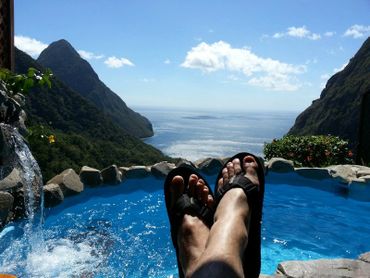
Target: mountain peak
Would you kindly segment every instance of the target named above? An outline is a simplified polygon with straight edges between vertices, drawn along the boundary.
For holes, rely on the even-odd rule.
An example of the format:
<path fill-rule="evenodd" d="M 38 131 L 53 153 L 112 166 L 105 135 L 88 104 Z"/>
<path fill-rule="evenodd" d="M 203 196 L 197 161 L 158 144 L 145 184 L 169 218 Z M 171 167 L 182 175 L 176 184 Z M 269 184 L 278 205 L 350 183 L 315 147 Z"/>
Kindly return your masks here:
<path fill-rule="evenodd" d="M 52 70 L 53 74 L 80 95 L 87 99 L 107 115 L 117 124 L 128 133 L 137 137 L 148 137 L 153 135 L 152 125 L 147 119 L 129 108 L 120 97 L 108 88 L 99 78 L 91 66 L 86 60 L 82 59 L 78 53 L 68 41 L 63 39 L 52 43 L 41 53 L 37 61 L 41 65 Z"/>
<path fill-rule="evenodd" d="M 293 127 L 290 129 L 289 134 L 300 135 L 329 134 L 339 136 L 349 141 L 351 147 L 355 147 L 358 142 L 358 131 L 360 118 L 361 102 L 364 94 L 370 90 L 370 74 L 369 70 L 370 60 L 370 38 L 368 38 L 343 70 L 333 75 L 328 81 L 321 94 L 320 98 L 316 100 L 304 111 L 298 116 Z"/>
<path fill-rule="evenodd" d="M 36 60 L 41 60 L 41 61 L 45 59 L 50 55 L 54 55 L 58 56 L 63 59 L 65 56 L 69 57 L 80 58 L 80 56 L 78 53 L 68 41 L 64 39 L 62 39 L 51 43 L 47 48 L 42 51 L 38 59 Z"/>

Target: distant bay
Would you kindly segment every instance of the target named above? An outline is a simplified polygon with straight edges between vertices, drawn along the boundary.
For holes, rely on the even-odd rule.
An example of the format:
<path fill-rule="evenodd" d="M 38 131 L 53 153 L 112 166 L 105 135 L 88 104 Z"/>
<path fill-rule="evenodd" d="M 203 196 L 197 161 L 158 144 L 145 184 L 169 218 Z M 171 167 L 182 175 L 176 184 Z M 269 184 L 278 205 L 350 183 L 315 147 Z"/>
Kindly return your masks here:
<path fill-rule="evenodd" d="M 263 147 L 265 142 L 270 142 L 275 138 L 279 138 L 286 134 L 294 122 L 299 112 L 245 111 L 246 112 L 204 111 L 188 110 L 161 108 L 151 108 L 135 107 L 135 110 L 142 114 L 152 122 L 155 136 L 144 139 L 145 142 L 159 149 L 164 153 L 172 157 L 182 157 L 194 161 L 201 158 L 210 157 L 227 157 L 239 152 L 244 151 L 251 152 L 258 155 L 263 155 Z"/>

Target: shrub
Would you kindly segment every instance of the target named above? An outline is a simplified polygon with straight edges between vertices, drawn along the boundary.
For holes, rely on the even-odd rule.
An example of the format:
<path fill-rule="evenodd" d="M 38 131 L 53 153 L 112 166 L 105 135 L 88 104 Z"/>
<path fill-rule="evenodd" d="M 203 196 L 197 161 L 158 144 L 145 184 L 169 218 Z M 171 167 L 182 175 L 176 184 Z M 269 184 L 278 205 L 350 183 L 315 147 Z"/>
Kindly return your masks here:
<path fill-rule="evenodd" d="M 297 136 L 289 135 L 279 139 L 275 139 L 270 143 L 265 143 L 264 148 L 264 154 L 266 159 L 270 159 L 273 157 L 281 157 L 293 161 L 295 166 L 316 167 L 322 167 L 339 164 L 349 164 L 353 163 L 353 158 L 352 160 L 353 153 L 348 147 L 348 142 L 335 136 L 326 136 L 322 135 L 314 136 Z"/>

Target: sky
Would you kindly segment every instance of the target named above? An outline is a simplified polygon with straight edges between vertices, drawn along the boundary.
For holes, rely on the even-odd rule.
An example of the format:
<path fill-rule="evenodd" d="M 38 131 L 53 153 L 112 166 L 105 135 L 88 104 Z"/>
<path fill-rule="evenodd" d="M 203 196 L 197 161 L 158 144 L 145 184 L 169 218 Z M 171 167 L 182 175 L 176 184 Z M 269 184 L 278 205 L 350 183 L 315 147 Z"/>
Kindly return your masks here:
<path fill-rule="evenodd" d="M 85 60 L 90 63 L 102 81 L 123 99 L 129 106 L 185 108 L 192 109 L 250 111 L 254 110 L 275 111 L 302 111 L 318 98 L 329 77 L 344 68 L 370 34 L 370 0 L 271 0 L 267 1 L 173 0 L 62 0 L 15 0 L 15 45 L 35 58 L 47 45 L 59 39 L 67 39 Z"/>

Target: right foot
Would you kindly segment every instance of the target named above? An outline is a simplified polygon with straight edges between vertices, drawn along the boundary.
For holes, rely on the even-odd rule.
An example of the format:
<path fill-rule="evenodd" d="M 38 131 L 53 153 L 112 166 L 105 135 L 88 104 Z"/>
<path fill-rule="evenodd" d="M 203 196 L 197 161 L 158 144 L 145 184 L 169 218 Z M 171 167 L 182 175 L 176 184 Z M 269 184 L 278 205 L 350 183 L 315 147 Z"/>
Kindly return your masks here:
<path fill-rule="evenodd" d="M 189 275 L 196 265 L 198 260 L 204 251 L 209 233 L 209 228 L 198 216 L 194 215 L 185 214 L 183 218 L 182 224 L 178 231 L 177 238 L 177 242 L 179 250 L 179 255 L 182 269 L 184 273 Z M 178 198 L 182 195 L 185 190 L 185 186 L 189 188 L 188 193 L 189 197 L 194 197 L 204 205 L 212 208 L 214 201 L 212 197 L 209 193 L 209 188 L 205 185 L 205 181 L 194 174 L 189 177 L 189 181 L 187 185 L 184 184 L 184 179 L 180 176 L 175 176 L 172 180 L 170 191 L 172 195 L 171 200 L 172 200 L 171 207 L 174 206 Z"/>
<path fill-rule="evenodd" d="M 250 209 L 247 197 L 243 189 L 239 188 L 233 188 L 228 190 L 221 199 L 217 207 L 215 215 L 215 221 L 220 220 L 225 220 L 228 224 L 228 218 L 233 217 L 244 220 L 246 231 L 249 231 Z M 244 176 L 250 180 L 255 185 L 259 186 L 259 181 L 257 173 L 258 165 L 254 157 L 249 155 L 244 157 L 242 163 L 237 157 L 231 162 L 227 163 L 226 167 L 222 171 L 222 177 L 218 181 L 218 189 L 219 189 L 226 185 L 235 176 L 244 173 Z M 246 233 L 245 247 L 247 243 L 247 239 L 248 235 Z"/>

